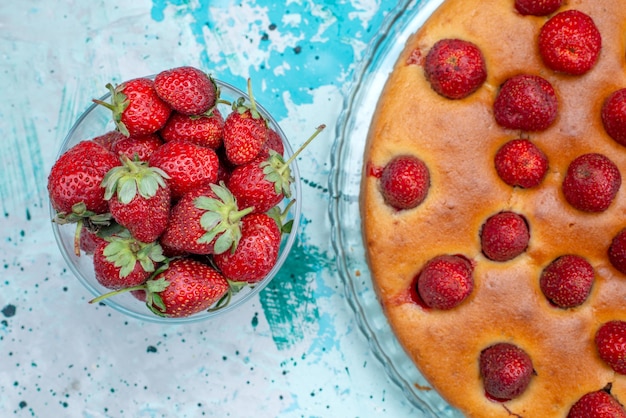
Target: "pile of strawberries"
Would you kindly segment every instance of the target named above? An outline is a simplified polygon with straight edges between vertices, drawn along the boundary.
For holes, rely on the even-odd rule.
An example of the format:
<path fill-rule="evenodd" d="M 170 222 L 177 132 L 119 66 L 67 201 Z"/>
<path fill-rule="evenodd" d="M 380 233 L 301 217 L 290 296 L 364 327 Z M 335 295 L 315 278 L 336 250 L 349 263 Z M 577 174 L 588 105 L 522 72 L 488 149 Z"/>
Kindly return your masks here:
<path fill-rule="evenodd" d="M 277 261 L 283 234 L 290 233 L 293 220 L 285 221 L 292 199 L 285 209 L 280 205 L 283 200 L 291 198 L 291 185 L 294 180 L 289 165 L 297 155 L 324 127 L 319 127 L 304 145 L 285 162 L 282 139 L 258 110 L 248 81 L 249 102 L 243 97 L 231 103 L 220 98 L 220 89 L 213 78 L 197 68 L 185 66 L 160 72 L 154 78 L 144 77 L 130 80 L 115 86 L 108 84 L 111 102 L 93 101 L 110 109 L 116 129 L 93 138 L 83 140 L 63 153 L 54 164 L 48 178 L 48 191 L 58 224 L 76 224 L 75 254 L 92 254 L 95 276 L 98 282 L 111 291 L 91 301 L 96 302 L 120 293 L 129 291 L 157 315 L 167 317 L 184 317 L 210 309 L 219 309 L 227 305 L 232 294 L 245 286 L 252 286 L 265 278 Z M 225 116 L 220 113 L 218 103 L 232 109 Z"/>

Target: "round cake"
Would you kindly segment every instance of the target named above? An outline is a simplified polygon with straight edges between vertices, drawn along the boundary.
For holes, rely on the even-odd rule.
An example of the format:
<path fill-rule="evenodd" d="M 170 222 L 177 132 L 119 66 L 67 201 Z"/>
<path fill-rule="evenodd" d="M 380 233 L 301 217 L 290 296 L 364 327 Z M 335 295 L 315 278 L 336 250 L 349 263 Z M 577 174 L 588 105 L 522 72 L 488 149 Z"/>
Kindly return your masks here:
<path fill-rule="evenodd" d="M 602 352 L 610 343 L 615 358 L 626 359 L 626 351 L 615 353 L 619 333 L 601 341 L 599 330 L 604 324 L 626 322 L 626 276 L 619 248 L 611 249 L 626 226 L 626 190 L 620 185 L 626 166 L 626 148 L 602 116 L 609 96 L 626 87 L 626 8 L 622 0 L 565 0 L 546 12 L 532 14 L 521 7 L 534 1 L 496 0 L 446 0 L 408 41 L 386 83 L 373 117 L 365 152 L 360 204 L 366 256 L 377 295 L 395 335 L 427 381 L 453 406 L 470 417 L 575 417 L 571 407 L 587 394 L 602 392 L 619 405 L 626 400 L 626 375 Z M 505 391 L 493 390 L 486 349 L 500 345 L 515 347 L 529 363 L 513 360 L 515 372 L 527 369 L 526 375 L 495 378 Z M 568 256 L 587 266 L 587 282 L 579 285 L 576 302 L 568 291 L 573 284 L 547 286 L 549 267 Z M 510 181 L 521 176 L 506 166 L 522 151 L 502 156 L 508 144 L 537 151 L 532 169 L 536 175 L 527 183 Z M 578 157 L 596 157 L 602 173 L 609 173 L 588 191 L 573 179 Z M 576 38 L 578 30 L 589 48 L 586 65 L 558 66 L 568 59 L 554 47 Z M 434 54 L 440 41 L 447 41 L 441 54 L 461 44 L 462 58 L 457 56 L 451 71 L 466 77 L 446 84 L 444 62 Z M 487 221 L 502 215 L 504 226 L 519 225 L 521 241 L 508 242 L 510 230 L 493 234 Z M 533 79 L 533 94 L 512 93 L 506 98 L 507 80 Z M 532 108 L 532 104 L 540 90 L 540 108 Z M 546 27 L 554 18 L 557 29 Z M 535 0 L 535 5 L 555 2 Z"/>

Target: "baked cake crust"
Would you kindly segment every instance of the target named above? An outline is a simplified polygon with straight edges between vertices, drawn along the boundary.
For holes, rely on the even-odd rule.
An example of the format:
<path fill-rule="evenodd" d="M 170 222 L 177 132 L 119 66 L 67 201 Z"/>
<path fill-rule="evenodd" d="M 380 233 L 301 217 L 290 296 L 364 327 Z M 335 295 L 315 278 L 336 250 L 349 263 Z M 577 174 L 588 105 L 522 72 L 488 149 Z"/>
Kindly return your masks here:
<path fill-rule="evenodd" d="M 597 391 L 612 382 L 611 392 L 620 402 L 626 402 L 626 376 L 616 374 L 599 358 L 592 338 L 603 322 L 616 319 L 626 320 L 626 276 L 613 268 L 606 255 L 612 238 L 626 226 L 626 189 L 622 186 L 609 209 L 601 213 L 585 213 L 572 208 L 563 197 L 561 185 L 569 163 L 580 154 L 595 152 L 607 155 L 622 171 L 626 166 L 626 148 L 616 143 L 604 131 L 600 115 L 603 101 L 612 92 L 626 86 L 626 9 L 622 0 L 568 0 L 558 11 L 577 9 L 591 16 L 602 35 L 602 49 L 596 67 L 582 76 L 561 75 L 546 68 L 539 54 L 536 38 L 547 17 L 523 16 L 516 12 L 512 0 L 446 0 L 417 32 L 408 40 L 386 84 L 374 114 L 365 151 L 361 196 L 362 226 L 367 257 L 377 294 L 396 337 L 425 377 L 447 401 L 468 416 L 489 417 L 517 415 L 523 417 L 564 417 L 573 403 L 587 392 Z M 556 122 L 543 132 L 523 132 L 508 130 L 497 125 L 493 115 L 493 101 L 500 85 L 509 77 L 522 73 L 539 75 L 552 83 L 560 103 Z M 487 70 L 487 80 L 476 92 L 461 100 L 449 100 L 432 91 L 420 64 L 434 43 L 444 38 L 458 38 L 472 42 L 482 50 Z M 426 261 L 440 254 L 461 254 L 475 262 L 473 292 L 461 305 L 449 311 L 426 310 L 412 300 L 409 289 Z M 479 373 L 478 358 L 481 351 L 496 342 L 512 342 L 530 355 L 536 373 L 524 394 L 505 403 L 487 400 Z M 552 261 L 563 254 L 578 254 L 589 261 L 597 274 L 589 299 L 581 306 L 565 310 L 551 306 L 539 288 L 540 273 Z M 413 210 L 397 211 L 384 203 L 375 173 L 396 155 L 411 154 L 423 160 L 430 170 L 430 189 L 424 202 Z M 511 188 L 498 177 L 492 158 L 503 144 L 519 137 L 529 138 L 549 157 L 549 171 L 540 186 L 531 189 Z M 482 224 L 490 216 L 506 209 L 524 215 L 531 229 L 528 251 L 508 262 L 494 262 L 482 255 L 479 234 Z"/>

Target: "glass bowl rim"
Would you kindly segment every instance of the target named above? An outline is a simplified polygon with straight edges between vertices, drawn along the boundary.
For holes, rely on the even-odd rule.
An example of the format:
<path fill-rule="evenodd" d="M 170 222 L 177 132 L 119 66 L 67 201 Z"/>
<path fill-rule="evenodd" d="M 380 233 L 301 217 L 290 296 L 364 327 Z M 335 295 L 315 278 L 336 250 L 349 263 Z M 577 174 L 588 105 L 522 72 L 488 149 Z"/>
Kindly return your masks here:
<path fill-rule="evenodd" d="M 294 190 L 291 197 L 296 201 L 293 207 L 293 225 L 291 231 L 281 245 L 281 249 L 276 263 L 268 275 L 259 282 L 254 284 L 247 293 L 224 307 L 212 312 L 203 311 L 187 317 L 176 318 L 172 317 L 161 317 L 149 311 L 147 307 L 145 314 L 134 311 L 116 302 L 114 298 L 106 299 L 101 302 L 119 312 L 133 318 L 155 323 L 168 324 L 178 324 L 198 322 L 212 319 L 230 312 L 243 305 L 259 293 L 275 278 L 287 259 L 295 243 L 300 225 L 302 210 L 302 200 L 301 179 L 297 159 L 295 159 L 289 164 L 294 180 L 292 184 Z M 95 297 L 102 294 L 83 274 L 72 259 L 72 255 L 64 247 L 59 223 L 51 222 L 56 244 L 66 264 L 81 284 Z M 77 118 L 62 141 L 56 156 L 55 161 L 68 149 L 67 145 L 76 131 L 90 114 L 102 105 L 92 102 Z M 294 152 L 286 135 L 278 123 L 264 107 L 255 98 L 255 103 L 260 113 L 266 117 L 283 141 L 286 156 L 291 156 Z M 240 89 L 227 82 L 214 78 L 218 87 L 231 90 L 234 94 L 249 100 L 249 96 Z M 55 216 L 56 212 L 48 198 L 48 205 L 51 218 Z M 99 97 L 100 102 L 110 99 L 111 93 L 109 92 Z M 155 78 L 154 74 L 140 78 Z"/>

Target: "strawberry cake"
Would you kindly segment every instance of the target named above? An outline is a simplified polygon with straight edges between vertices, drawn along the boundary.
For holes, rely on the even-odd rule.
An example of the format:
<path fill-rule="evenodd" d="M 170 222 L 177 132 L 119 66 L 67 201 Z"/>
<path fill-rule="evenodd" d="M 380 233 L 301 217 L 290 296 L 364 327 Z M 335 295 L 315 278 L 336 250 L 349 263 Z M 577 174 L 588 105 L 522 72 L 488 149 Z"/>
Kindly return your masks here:
<path fill-rule="evenodd" d="M 621 181 L 626 169 L 626 10 L 621 0 L 446 0 L 407 42 L 385 84 L 372 121 L 365 151 L 360 203 L 366 256 L 377 295 L 396 337 L 420 371 L 444 399 L 468 417 L 593 417 L 603 410 L 626 417 L 626 270 L 626 191 Z"/>

